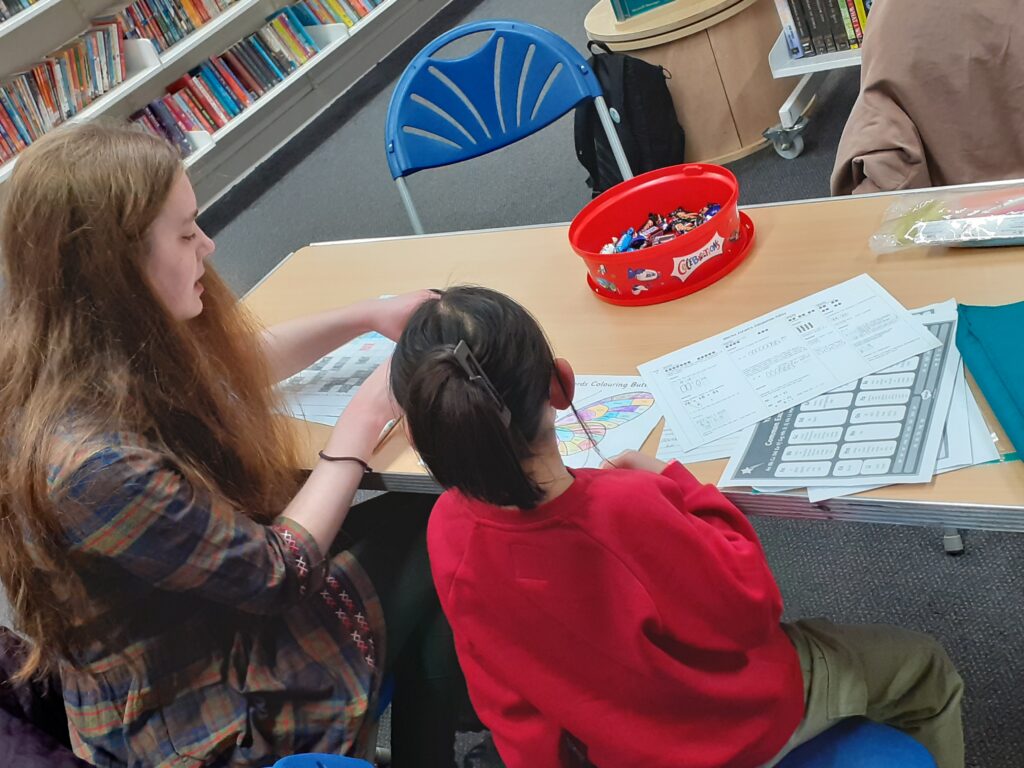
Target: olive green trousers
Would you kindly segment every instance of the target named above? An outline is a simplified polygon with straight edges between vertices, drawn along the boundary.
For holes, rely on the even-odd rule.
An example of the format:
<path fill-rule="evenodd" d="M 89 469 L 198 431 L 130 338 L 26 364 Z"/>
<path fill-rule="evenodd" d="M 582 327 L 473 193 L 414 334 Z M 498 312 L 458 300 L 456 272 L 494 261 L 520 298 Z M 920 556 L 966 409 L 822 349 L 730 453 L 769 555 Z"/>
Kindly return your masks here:
<path fill-rule="evenodd" d="M 786 746 L 765 768 L 775 765 L 789 752 L 846 718 L 861 717 L 897 728 L 915 739 L 930 751 L 939 768 L 964 768 L 965 763 L 961 708 L 963 682 L 945 651 L 937 641 L 927 635 L 891 626 L 877 625 L 839 625 L 823 620 L 804 620 L 782 625 L 797 649 L 804 677 L 805 716 Z"/>

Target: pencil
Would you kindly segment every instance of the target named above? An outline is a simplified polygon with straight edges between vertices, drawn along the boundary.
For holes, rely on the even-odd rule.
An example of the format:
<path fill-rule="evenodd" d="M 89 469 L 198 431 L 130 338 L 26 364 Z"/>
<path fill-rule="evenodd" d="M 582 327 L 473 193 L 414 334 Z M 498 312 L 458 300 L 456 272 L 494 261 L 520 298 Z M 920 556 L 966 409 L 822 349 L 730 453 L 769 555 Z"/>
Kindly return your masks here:
<path fill-rule="evenodd" d="M 379 450 L 401 421 L 403 417 L 399 416 L 398 418 L 392 419 L 387 422 L 381 432 L 373 451 L 374 454 Z"/>

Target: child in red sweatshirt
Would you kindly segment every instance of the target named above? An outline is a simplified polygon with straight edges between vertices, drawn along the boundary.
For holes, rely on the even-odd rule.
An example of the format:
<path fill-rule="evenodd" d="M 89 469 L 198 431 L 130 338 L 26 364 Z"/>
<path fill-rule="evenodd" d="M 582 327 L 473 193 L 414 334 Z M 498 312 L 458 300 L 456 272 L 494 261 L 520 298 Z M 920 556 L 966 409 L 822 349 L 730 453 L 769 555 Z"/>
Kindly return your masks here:
<path fill-rule="evenodd" d="M 963 685 L 941 647 L 925 636 L 889 627 L 843 627 L 820 621 L 781 625 L 782 599 L 755 533 L 745 516 L 714 487 L 702 485 L 682 466 L 631 453 L 615 458 L 613 469 L 569 470 L 561 461 L 553 426 L 555 409 L 570 408 L 575 378 L 566 360 L 555 359 L 539 325 L 523 308 L 504 295 L 482 288 L 458 287 L 425 304 L 412 317 L 393 355 L 391 387 L 406 416 L 412 441 L 437 481 L 447 490 L 436 503 L 427 531 L 433 575 L 475 706 L 508 768 L 549 768 L 571 765 L 713 768 L 752 768 L 774 765 L 784 754 L 847 716 L 866 716 L 901 728 L 926 744 L 943 768 L 964 766 L 959 704 Z"/>

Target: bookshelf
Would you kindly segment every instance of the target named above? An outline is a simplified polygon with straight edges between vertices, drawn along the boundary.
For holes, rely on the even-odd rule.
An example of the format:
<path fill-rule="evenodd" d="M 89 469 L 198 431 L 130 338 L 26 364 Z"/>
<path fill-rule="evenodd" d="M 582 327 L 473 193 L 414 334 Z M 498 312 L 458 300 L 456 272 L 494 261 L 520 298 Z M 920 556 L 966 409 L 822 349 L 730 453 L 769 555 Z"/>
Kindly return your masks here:
<path fill-rule="evenodd" d="M 40 0 L 29 8 L 16 14 L 0 25 L 0 77 L 24 69 L 44 55 L 55 49 L 88 27 L 91 19 L 99 15 L 113 4 L 113 0 Z"/>
<path fill-rule="evenodd" d="M 447 5 L 452 0 L 385 0 L 350 29 L 339 23 L 306 28 L 316 38 L 321 50 L 239 115 L 212 134 L 191 131 L 189 137 L 195 148 L 185 161 L 201 208 L 206 208 L 311 121 L 372 68 Z M 209 57 L 214 56 L 264 25 L 265 18 L 294 0 L 241 0 L 159 55 L 149 40 L 126 40 L 127 79 L 69 120 L 74 123 L 105 115 L 124 119 L 164 93 L 167 86 Z M 43 0 L 0 25 L 0 79 L 24 69 L 90 26 L 90 20 L 111 6 L 111 0 Z M 0 199 L 16 162 L 16 158 L 0 167 Z"/>
<path fill-rule="evenodd" d="M 808 123 L 807 112 L 815 101 L 827 71 L 861 65 L 863 44 L 873 0 L 833 0 L 823 3 L 795 3 L 791 0 L 773 0 L 783 28 L 769 52 L 768 61 L 773 78 L 800 77 L 798 84 L 779 109 L 780 123 L 768 129 L 762 134 L 772 142 L 777 153 L 785 159 L 794 159 L 801 154 L 804 144 L 802 134 Z M 792 57 L 791 50 L 804 53 L 803 57 Z"/>
<path fill-rule="evenodd" d="M 861 48 L 815 55 L 801 58 L 790 58 L 784 35 L 780 33 L 769 54 L 769 64 L 774 78 L 779 79 L 794 76 L 801 76 L 813 73 L 861 65 Z"/>

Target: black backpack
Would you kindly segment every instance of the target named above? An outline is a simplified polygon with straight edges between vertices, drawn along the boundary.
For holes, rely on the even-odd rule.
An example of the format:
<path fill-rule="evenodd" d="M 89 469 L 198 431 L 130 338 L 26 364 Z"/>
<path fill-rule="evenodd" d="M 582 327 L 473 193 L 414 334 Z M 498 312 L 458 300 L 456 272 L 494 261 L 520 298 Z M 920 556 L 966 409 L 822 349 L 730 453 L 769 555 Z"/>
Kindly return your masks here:
<path fill-rule="evenodd" d="M 671 95 L 665 80 L 672 75 L 661 67 L 624 54 L 611 52 L 603 43 L 592 41 L 587 45 L 591 53 L 588 63 L 598 79 L 631 170 L 636 175 L 651 170 L 684 162 L 684 131 L 678 123 Z M 587 182 L 594 197 L 623 180 L 592 100 L 588 100 L 577 107 L 575 113 L 575 144 L 577 157 L 589 174 Z M 595 46 L 604 52 L 594 52 Z"/>

